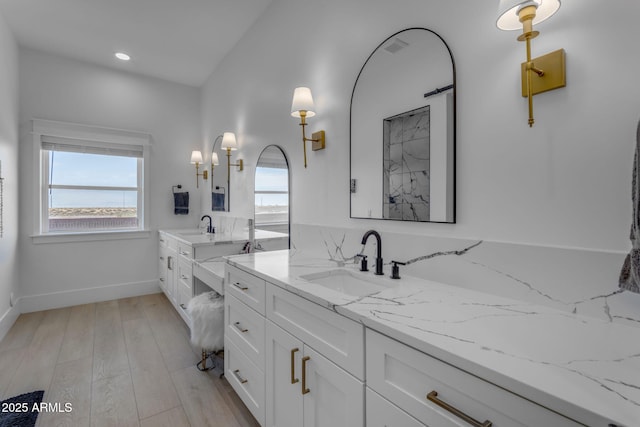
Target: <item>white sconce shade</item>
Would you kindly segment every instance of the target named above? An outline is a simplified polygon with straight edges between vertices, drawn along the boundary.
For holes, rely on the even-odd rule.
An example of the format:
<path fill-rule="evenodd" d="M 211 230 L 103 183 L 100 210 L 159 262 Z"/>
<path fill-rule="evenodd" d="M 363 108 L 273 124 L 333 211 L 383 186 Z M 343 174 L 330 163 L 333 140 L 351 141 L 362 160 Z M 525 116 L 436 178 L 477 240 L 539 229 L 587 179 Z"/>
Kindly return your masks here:
<path fill-rule="evenodd" d="M 213 152 L 215 153 L 212 153 L 211 163 L 214 165 L 219 165 L 219 161 L 217 153 Z"/>
<path fill-rule="evenodd" d="M 315 116 L 315 109 L 311 91 L 308 87 L 299 87 L 295 88 L 293 98 L 291 110 L 291 116 L 300 118 L 300 111 L 306 111 L 306 117 L 311 117 Z"/>
<path fill-rule="evenodd" d="M 231 132 L 224 132 L 222 141 L 221 146 L 222 149 L 226 149 L 235 150 L 237 149 L 237 144 L 235 134 Z"/>
<path fill-rule="evenodd" d="M 537 7 L 535 17 L 532 22 L 533 25 L 539 24 L 550 17 L 557 12 L 561 5 L 560 0 L 501 0 L 499 5 L 497 27 L 502 30 L 522 30 L 522 24 L 519 19 L 518 12 L 523 7 L 532 5 Z"/>
<path fill-rule="evenodd" d="M 202 153 L 199 151 L 192 151 L 191 158 L 191 164 L 199 164 L 203 162 L 203 160 Z"/>

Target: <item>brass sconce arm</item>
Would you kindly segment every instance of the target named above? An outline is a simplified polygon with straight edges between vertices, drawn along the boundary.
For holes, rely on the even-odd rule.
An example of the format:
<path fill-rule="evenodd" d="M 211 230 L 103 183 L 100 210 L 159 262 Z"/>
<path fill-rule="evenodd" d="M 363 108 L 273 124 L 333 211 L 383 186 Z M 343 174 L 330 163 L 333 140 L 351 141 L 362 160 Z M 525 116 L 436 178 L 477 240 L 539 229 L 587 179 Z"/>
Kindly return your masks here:
<path fill-rule="evenodd" d="M 238 167 L 238 171 L 243 171 L 244 166 L 243 163 L 243 159 L 238 159 L 238 163 L 231 163 L 231 153 L 232 149 L 227 147 L 226 151 L 227 161 L 228 166 L 227 171 L 228 178 L 227 176 L 228 183 L 230 180 L 230 170 L 231 166 Z"/>
<path fill-rule="evenodd" d="M 300 124 L 302 128 L 303 152 L 304 152 L 304 166 L 306 169 L 307 165 L 306 142 L 313 142 L 312 148 L 314 151 L 325 148 L 325 134 L 324 130 L 319 131 L 312 134 L 312 138 L 307 138 L 306 135 L 305 128 L 307 124 L 306 121 L 307 112 L 303 110 L 299 112 L 301 121 Z"/>

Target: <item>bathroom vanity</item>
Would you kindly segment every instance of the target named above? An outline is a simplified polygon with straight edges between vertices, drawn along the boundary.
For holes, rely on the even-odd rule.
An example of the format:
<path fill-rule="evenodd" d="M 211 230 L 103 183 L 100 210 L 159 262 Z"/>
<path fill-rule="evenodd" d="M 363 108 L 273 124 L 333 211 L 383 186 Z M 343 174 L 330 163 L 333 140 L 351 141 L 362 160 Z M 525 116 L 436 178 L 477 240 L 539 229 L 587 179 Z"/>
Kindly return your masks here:
<path fill-rule="evenodd" d="M 222 256 L 241 253 L 249 239 L 248 232 L 238 232 L 231 234 L 205 233 L 197 229 L 188 229 L 184 230 L 159 230 L 159 285 L 169 300 L 186 323 L 190 322 L 186 309 L 187 302 L 194 296 L 203 292 L 214 290 L 220 293 L 225 292 L 222 285 L 224 270 Z M 281 233 L 257 230 L 255 238 L 262 246 L 271 249 L 282 249 L 288 247 L 288 236 Z"/>
<path fill-rule="evenodd" d="M 225 273 L 225 376 L 262 426 L 460 426 L 603 426 L 638 426 L 640 407 L 616 391 L 616 384 L 600 380 L 609 369 L 616 378 L 627 375 L 633 384 L 640 372 L 638 358 L 621 356 L 640 353 L 640 343 L 624 341 L 628 327 L 559 311 L 546 307 L 403 275 L 401 280 L 359 272 L 356 264 L 338 266 L 333 262 L 289 250 L 228 257 Z"/>

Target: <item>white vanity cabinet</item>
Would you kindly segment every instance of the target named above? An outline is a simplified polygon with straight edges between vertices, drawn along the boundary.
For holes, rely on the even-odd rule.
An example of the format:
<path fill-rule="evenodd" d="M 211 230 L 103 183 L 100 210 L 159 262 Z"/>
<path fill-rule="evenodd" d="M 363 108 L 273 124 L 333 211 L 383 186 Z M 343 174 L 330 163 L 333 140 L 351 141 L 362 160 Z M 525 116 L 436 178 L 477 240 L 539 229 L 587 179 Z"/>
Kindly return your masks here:
<path fill-rule="evenodd" d="M 266 333 L 267 348 L 266 361 L 266 427 L 289 427 L 298 426 L 311 427 L 364 426 L 364 386 L 362 382 L 310 347 L 269 320 L 267 320 Z"/>
<path fill-rule="evenodd" d="M 186 308 L 189 301 L 197 293 L 194 284 L 193 264 L 195 259 L 202 259 L 235 254 L 239 253 L 244 243 L 240 242 L 226 242 L 216 241 L 192 243 L 180 237 L 180 231 L 173 232 L 160 230 L 159 235 L 159 285 L 176 310 L 186 323 L 191 324 Z M 202 235 L 197 235 L 198 240 L 204 239 Z M 188 234 L 187 237 L 196 235 Z"/>
<path fill-rule="evenodd" d="M 224 281 L 225 295 L 225 330 L 224 334 L 225 354 L 225 376 L 238 395 L 259 423 L 264 426 L 265 416 L 265 321 L 264 313 L 265 301 L 265 281 L 232 266 L 226 264 Z"/>
<path fill-rule="evenodd" d="M 159 283 L 161 288 L 167 297 L 175 307 L 177 305 L 176 292 L 176 284 L 177 278 L 176 274 L 177 270 L 177 241 L 171 238 L 164 233 L 160 233 L 159 242 Z"/>
<path fill-rule="evenodd" d="M 368 393 L 367 398 L 367 406 L 376 401 L 376 393 L 398 408 L 397 422 L 382 425 L 397 426 L 410 425 L 408 416 L 414 417 L 428 426 L 449 427 L 466 427 L 470 425 L 500 427 L 535 427 L 542 426 L 565 427 L 579 427 L 577 423 L 545 408 L 408 346 L 367 328 L 366 335 L 367 361 L 366 368 Z M 368 414 L 376 415 L 376 410 L 368 408 Z M 371 426 L 378 426 L 377 421 L 372 421 Z"/>
<path fill-rule="evenodd" d="M 261 425 L 272 427 L 332 427 L 337 426 L 364 427 L 364 326 L 287 291 L 258 277 L 227 264 L 225 276 L 225 375 L 234 389 Z"/>

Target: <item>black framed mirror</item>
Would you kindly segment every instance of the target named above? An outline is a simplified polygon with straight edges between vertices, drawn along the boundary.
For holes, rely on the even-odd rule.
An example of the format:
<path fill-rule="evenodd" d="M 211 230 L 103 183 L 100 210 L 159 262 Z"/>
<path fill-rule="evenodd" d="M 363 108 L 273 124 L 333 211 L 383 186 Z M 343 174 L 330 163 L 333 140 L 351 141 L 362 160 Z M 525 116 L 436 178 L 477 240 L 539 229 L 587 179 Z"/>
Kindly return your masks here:
<path fill-rule="evenodd" d="M 456 76 L 454 59 L 448 45 L 437 33 L 425 28 L 407 28 L 386 38 L 368 57 L 358 75 L 352 92 L 350 115 L 350 217 L 355 218 L 385 219 L 405 221 L 455 223 Z"/>

